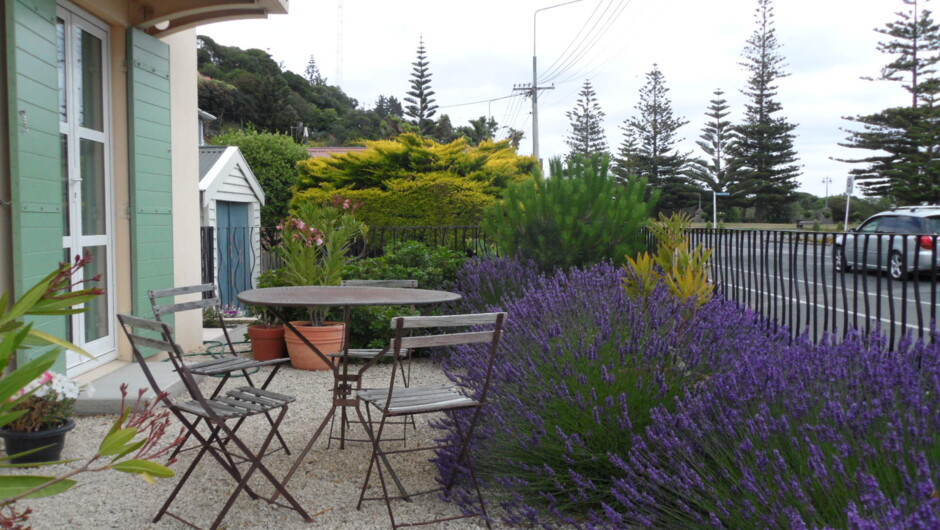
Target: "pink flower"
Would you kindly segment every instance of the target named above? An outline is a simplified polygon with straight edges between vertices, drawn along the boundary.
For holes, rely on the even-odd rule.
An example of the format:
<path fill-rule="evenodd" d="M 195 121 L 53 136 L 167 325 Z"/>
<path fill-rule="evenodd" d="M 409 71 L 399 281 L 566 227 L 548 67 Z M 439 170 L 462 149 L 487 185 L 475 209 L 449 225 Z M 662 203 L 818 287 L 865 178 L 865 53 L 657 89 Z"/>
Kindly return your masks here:
<path fill-rule="evenodd" d="M 279 230 L 283 230 L 283 226 L 282 224 L 278 224 L 277 226 L 276 224 L 276 229 Z"/>
<path fill-rule="evenodd" d="M 46 371 L 41 375 L 40 380 L 40 385 L 46 384 L 50 382 L 54 379 L 54 374 L 52 372 Z"/>
<path fill-rule="evenodd" d="M 322 238 L 318 237 L 317 239 L 316 237 L 316 242 L 318 246 L 324 245 L 323 244 L 324 242 Z"/>
<path fill-rule="evenodd" d="M 350 199 L 346 199 L 343 204 L 343 209 L 349 209 L 351 204 L 351 203 Z"/>

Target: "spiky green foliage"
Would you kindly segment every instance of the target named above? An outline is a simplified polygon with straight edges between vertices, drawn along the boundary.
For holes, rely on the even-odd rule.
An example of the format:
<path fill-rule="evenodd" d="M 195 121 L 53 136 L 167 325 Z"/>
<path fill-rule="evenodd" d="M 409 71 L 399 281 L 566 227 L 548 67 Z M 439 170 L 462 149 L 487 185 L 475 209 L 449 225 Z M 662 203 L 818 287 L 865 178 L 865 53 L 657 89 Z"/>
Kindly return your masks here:
<path fill-rule="evenodd" d="M 577 155 L 586 156 L 597 154 L 606 153 L 608 149 L 605 132 L 603 126 L 603 121 L 605 114 L 598 103 L 596 94 L 589 80 L 585 81 L 579 94 L 579 98 L 574 109 L 566 113 L 566 117 L 569 118 L 571 131 L 565 141 L 570 150 L 567 160 Z"/>
<path fill-rule="evenodd" d="M 856 159 L 845 159 L 841 161 L 863 165 L 850 170 L 865 194 L 871 196 L 891 195 L 901 204 L 918 204 L 923 201 L 940 202 L 940 172 L 937 168 L 940 155 L 940 131 L 937 124 L 940 117 L 937 106 L 937 96 L 940 91 L 940 83 L 935 75 L 935 67 L 940 58 L 940 27 L 933 21 L 930 10 L 920 10 L 917 0 L 904 0 L 911 10 L 897 13 L 899 19 L 875 30 L 891 39 L 878 45 L 877 50 L 895 57 L 876 79 L 897 82 L 911 95 L 911 106 L 889 108 L 877 113 L 844 118 L 861 125 L 861 130 L 850 131 L 846 142 L 841 145 L 851 148 L 872 151 L 871 155 Z"/>
<path fill-rule="evenodd" d="M 435 94 L 430 85 L 432 75 L 429 71 L 427 58 L 422 38 L 419 42 L 416 62 L 412 63 L 413 69 L 410 83 L 411 89 L 403 100 L 408 104 L 405 108 L 405 114 L 419 129 L 422 135 L 429 136 L 434 132 L 435 123 L 432 119 L 437 110 L 438 106 L 434 104 L 435 100 L 431 97 Z"/>
<path fill-rule="evenodd" d="M 777 40 L 773 23 L 773 10 L 770 0 L 759 0 L 755 15 L 757 27 L 745 46 L 743 66 L 750 74 L 746 88 L 741 91 L 748 99 L 743 123 L 735 127 L 737 138 L 733 148 L 735 178 L 737 182 L 731 191 L 735 196 L 746 197 L 746 205 L 755 207 L 758 221 L 784 222 L 789 220 L 790 207 L 800 171 L 793 145 L 795 125 L 780 115 L 783 106 L 777 99 L 778 80 L 789 75 L 785 70 L 784 58 L 777 52 L 781 46 Z"/>
<path fill-rule="evenodd" d="M 647 81 L 640 91 L 639 102 L 635 107 L 638 115 L 626 120 L 622 126 L 624 138 L 616 160 L 615 172 L 622 178 L 634 175 L 647 178 L 652 188 L 660 190 L 661 194 L 658 208 L 670 211 L 693 206 L 697 200 L 698 189 L 685 174 L 689 163 L 688 154 L 679 152 L 677 148 L 679 129 L 689 122 L 683 118 L 674 116 L 664 76 L 655 63 L 652 70 L 646 74 Z"/>
<path fill-rule="evenodd" d="M 717 192 L 725 192 L 730 184 L 730 173 L 728 169 L 729 148 L 733 140 L 733 132 L 731 122 L 726 119 L 730 113 L 727 101 L 723 98 L 724 92 L 718 88 L 714 93 L 714 98 L 710 100 L 706 115 L 709 120 L 702 129 L 702 133 L 696 143 L 705 155 L 705 159 L 697 159 L 693 161 L 693 167 L 689 174 L 692 179 L 702 184 L 709 190 Z"/>
<path fill-rule="evenodd" d="M 507 255 L 534 260 L 543 271 L 591 264 L 606 260 L 622 263 L 626 255 L 635 255 L 645 245 L 639 231 L 645 224 L 658 197 L 657 191 L 647 200 L 647 180 L 642 178 L 630 179 L 626 185 L 618 185 L 609 171 L 609 156 L 595 156 L 585 159 L 577 157 L 565 167 L 558 157 L 550 161 L 551 177 L 516 184 L 509 187 L 501 200 L 488 209 L 484 216 L 483 227 L 496 243 L 500 251 Z"/>

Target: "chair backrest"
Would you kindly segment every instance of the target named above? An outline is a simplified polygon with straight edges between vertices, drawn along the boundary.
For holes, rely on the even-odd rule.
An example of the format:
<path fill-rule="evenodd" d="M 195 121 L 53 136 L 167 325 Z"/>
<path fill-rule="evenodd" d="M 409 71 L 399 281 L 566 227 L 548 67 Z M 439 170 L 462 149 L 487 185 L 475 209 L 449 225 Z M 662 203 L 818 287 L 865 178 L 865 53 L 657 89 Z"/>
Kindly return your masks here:
<path fill-rule="evenodd" d="M 180 375 L 187 390 L 195 398 L 197 394 L 201 395 L 197 385 L 188 368 L 182 361 L 183 352 L 173 339 L 173 331 L 171 326 L 165 322 L 137 317 L 126 314 L 118 314 L 118 320 L 127 337 L 131 344 L 134 357 L 154 392 L 159 396 L 162 392 L 140 348 L 151 348 L 160 351 L 167 352 L 175 370 Z"/>
<path fill-rule="evenodd" d="M 200 311 L 206 308 L 212 307 L 216 308 L 217 315 L 230 353 L 235 354 L 234 346 L 229 336 L 216 286 L 210 282 L 209 284 L 203 284 L 148 291 L 148 295 L 156 321 L 162 321 L 162 316 L 180 312 L 199 309 Z M 199 293 L 203 296 L 198 300 L 176 303 L 175 296 Z"/>
<path fill-rule="evenodd" d="M 418 281 L 413 279 L 374 280 L 353 280 L 343 280 L 341 283 L 342 286 L 363 286 L 380 287 L 403 288 L 418 288 Z"/>
<path fill-rule="evenodd" d="M 408 349 L 485 343 L 489 344 L 486 375 L 478 401 L 485 402 L 492 374 L 496 351 L 502 334 L 506 312 L 434 316 L 418 316 L 396 317 L 391 320 L 391 326 L 395 331 L 395 336 L 392 341 L 393 360 L 396 365 L 402 361 L 404 351 Z M 411 336 L 409 331 L 421 328 L 435 328 L 447 330 L 447 332 L 427 335 Z M 393 366 L 390 388 L 394 386 L 395 374 L 397 366 Z M 472 331 L 456 331 L 449 328 L 466 328 L 473 327 Z"/>

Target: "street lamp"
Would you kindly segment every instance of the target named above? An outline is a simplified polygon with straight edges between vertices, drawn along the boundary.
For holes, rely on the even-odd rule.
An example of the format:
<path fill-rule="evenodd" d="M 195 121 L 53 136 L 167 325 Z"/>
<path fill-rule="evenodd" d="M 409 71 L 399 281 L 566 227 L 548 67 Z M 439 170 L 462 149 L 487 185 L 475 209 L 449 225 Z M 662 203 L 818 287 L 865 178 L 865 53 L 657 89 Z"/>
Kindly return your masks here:
<path fill-rule="evenodd" d="M 828 186 L 832 181 L 831 177 L 827 176 L 822 179 L 822 181 L 825 185 L 825 205 L 827 208 L 829 207 L 828 202 Z"/>
<path fill-rule="evenodd" d="M 533 13 L 533 64 L 532 99 L 533 148 L 533 155 L 538 162 L 539 160 L 538 107 L 537 98 L 538 90 L 537 79 L 536 39 L 536 28 L 537 14 L 542 11 L 579 2 L 583 0 L 573 0 L 570 1 L 538 9 Z"/>

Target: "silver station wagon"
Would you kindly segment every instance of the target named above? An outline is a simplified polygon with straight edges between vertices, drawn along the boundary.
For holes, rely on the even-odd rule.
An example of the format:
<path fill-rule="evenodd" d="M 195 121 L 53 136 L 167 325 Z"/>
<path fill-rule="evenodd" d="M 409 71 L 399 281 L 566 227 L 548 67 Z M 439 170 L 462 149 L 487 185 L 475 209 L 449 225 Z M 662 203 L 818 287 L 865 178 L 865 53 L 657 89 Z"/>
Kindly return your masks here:
<path fill-rule="evenodd" d="M 886 270 L 893 279 L 901 280 L 914 273 L 940 268 L 937 245 L 940 232 L 940 206 L 899 207 L 873 215 L 857 228 L 836 237 L 833 255 L 835 270 L 841 272 L 853 269 L 863 270 L 867 269 Z"/>

